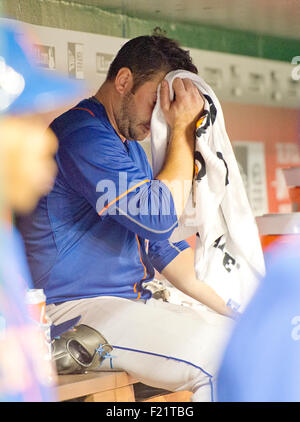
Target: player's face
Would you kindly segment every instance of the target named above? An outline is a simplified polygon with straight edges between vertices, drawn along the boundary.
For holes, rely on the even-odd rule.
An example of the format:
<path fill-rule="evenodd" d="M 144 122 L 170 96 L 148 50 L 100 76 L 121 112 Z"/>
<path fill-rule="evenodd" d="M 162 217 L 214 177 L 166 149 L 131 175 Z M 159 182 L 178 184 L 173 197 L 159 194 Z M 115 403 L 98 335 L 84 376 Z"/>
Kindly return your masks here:
<path fill-rule="evenodd" d="M 157 99 L 157 89 L 159 84 L 166 74 L 162 72 L 158 74 L 151 79 L 140 86 L 134 93 L 130 92 L 123 97 L 117 123 L 120 131 L 127 140 L 144 140 L 150 133 L 150 125 L 152 113 Z"/>

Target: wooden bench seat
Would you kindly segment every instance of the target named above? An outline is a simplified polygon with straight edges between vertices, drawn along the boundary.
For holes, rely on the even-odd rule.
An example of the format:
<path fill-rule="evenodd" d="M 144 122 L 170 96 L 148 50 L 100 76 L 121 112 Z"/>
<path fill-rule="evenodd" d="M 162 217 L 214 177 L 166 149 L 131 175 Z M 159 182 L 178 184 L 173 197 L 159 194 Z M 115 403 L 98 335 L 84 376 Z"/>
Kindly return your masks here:
<path fill-rule="evenodd" d="M 88 401 L 127 402 L 134 402 L 135 400 L 133 388 L 133 384 L 137 382 L 124 371 L 116 372 L 99 372 L 82 374 L 66 375 L 59 375 L 57 389 L 59 401 L 63 401 L 73 399 L 80 397 L 87 396 L 84 401 Z"/>
<path fill-rule="evenodd" d="M 84 397 L 83 401 L 88 402 L 135 402 L 134 384 L 140 382 L 123 371 L 114 371 L 108 372 L 98 372 L 82 374 L 66 375 L 58 375 L 57 391 L 59 401 L 63 401 L 72 400 L 77 398 Z M 189 402 L 192 393 L 187 391 L 180 391 L 146 398 L 140 401 L 147 402 L 151 401 L 164 402 Z"/>

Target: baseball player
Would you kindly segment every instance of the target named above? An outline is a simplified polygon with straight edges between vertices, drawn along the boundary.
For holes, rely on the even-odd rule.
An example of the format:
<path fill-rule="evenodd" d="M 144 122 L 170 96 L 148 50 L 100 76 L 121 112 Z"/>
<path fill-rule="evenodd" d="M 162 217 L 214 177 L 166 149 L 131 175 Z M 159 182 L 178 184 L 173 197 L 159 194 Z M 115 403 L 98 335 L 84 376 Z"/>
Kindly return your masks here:
<path fill-rule="evenodd" d="M 193 251 L 186 241 L 171 243 L 169 239 L 185 206 L 192 181 L 194 165 L 194 131 L 204 105 L 202 97 L 190 80 L 174 79 L 175 100 L 170 102 L 168 85 L 163 79 L 168 72 L 179 68 L 198 73 L 188 53 L 175 42 L 161 35 L 138 37 L 127 42 L 120 50 L 111 65 L 104 83 L 93 97 L 85 99 L 53 121 L 51 127 L 60 142 L 56 158 L 58 172 L 52 192 L 41 199 L 34 213 L 19 219 L 18 226 L 25 240 L 27 256 L 35 286 L 44 289 L 47 297 L 47 313 L 54 323 L 58 324 L 80 315 L 82 323 L 90 326 L 101 332 L 113 347 L 113 359 L 106 359 L 101 368 L 125 370 L 145 384 L 173 391 L 188 390 L 193 392 L 193 400 L 209 401 L 214 399 L 214 379 L 222 349 L 231 321 L 231 311 L 214 291 L 195 277 Z M 156 102 L 159 83 L 161 107 L 170 129 L 170 141 L 164 167 L 155 179 L 143 149 L 138 142 L 149 136 L 152 111 Z M 154 277 L 155 269 L 177 288 L 217 312 L 198 311 L 155 300 L 146 286 Z"/>

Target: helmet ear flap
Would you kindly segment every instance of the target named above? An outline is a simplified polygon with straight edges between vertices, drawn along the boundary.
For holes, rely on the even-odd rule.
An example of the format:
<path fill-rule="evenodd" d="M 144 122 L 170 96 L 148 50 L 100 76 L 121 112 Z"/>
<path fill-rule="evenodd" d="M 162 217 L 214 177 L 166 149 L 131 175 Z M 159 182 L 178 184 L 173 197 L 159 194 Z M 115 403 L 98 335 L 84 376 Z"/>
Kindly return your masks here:
<path fill-rule="evenodd" d="M 88 371 L 94 371 L 99 370 L 101 364 L 105 358 L 113 349 L 107 342 L 105 338 L 96 330 L 88 326 L 81 324 L 64 333 L 59 337 L 55 338 L 52 343 L 52 359 L 55 363 L 58 375 L 81 373 Z"/>

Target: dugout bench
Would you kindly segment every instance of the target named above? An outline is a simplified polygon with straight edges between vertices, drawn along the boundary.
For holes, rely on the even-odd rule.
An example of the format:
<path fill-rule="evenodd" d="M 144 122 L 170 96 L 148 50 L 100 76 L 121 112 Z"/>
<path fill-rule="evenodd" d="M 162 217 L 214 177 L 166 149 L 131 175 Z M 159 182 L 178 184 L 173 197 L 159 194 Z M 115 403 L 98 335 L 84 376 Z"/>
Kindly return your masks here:
<path fill-rule="evenodd" d="M 136 400 L 135 386 L 141 385 L 138 381 L 123 371 L 118 372 L 114 371 L 109 372 L 105 371 L 83 374 L 65 375 L 61 375 L 57 376 L 57 392 L 59 401 L 73 401 L 96 402 L 133 402 L 137 401 L 144 402 L 189 402 L 192 393 L 187 391 L 171 392 L 155 389 L 145 386 L 147 390 L 143 397 L 140 393 Z"/>

